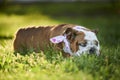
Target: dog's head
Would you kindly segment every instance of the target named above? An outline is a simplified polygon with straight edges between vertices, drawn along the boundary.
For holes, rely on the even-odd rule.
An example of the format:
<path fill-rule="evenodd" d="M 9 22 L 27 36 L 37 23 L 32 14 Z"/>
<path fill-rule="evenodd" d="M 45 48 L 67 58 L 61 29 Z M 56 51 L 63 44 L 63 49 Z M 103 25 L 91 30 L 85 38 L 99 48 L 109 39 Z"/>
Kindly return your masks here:
<path fill-rule="evenodd" d="M 72 55 L 76 55 L 79 56 L 83 53 L 90 53 L 88 54 L 96 53 L 98 56 L 100 53 L 100 47 L 99 42 L 96 35 L 96 32 L 88 29 L 84 27 L 80 26 L 76 26 L 72 28 L 67 28 L 63 34 L 64 35 L 57 36 L 50 39 L 52 41 L 50 42 L 57 43 L 64 42 L 64 46 L 63 48 L 64 52 L 68 53 Z"/>

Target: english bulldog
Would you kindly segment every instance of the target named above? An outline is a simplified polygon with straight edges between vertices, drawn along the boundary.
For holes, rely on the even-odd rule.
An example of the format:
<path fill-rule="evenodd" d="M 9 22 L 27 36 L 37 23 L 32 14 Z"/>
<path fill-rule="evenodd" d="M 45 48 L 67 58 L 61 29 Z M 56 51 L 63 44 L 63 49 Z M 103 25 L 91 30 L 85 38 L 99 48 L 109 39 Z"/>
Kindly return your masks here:
<path fill-rule="evenodd" d="M 82 54 L 89 54 L 96 53 L 94 54 L 99 55 L 100 53 L 100 45 L 96 35 L 96 31 L 95 30 L 91 30 L 85 27 L 77 25 L 69 24 L 59 24 L 61 25 L 52 26 L 48 26 L 44 27 L 42 26 L 19 29 L 16 35 L 16 37 L 14 41 L 14 48 L 15 52 L 20 52 L 25 50 L 25 49 L 29 50 L 32 49 L 36 52 L 43 51 L 49 46 L 52 46 L 54 49 L 62 51 L 63 55 L 68 56 L 80 56 Z"/>

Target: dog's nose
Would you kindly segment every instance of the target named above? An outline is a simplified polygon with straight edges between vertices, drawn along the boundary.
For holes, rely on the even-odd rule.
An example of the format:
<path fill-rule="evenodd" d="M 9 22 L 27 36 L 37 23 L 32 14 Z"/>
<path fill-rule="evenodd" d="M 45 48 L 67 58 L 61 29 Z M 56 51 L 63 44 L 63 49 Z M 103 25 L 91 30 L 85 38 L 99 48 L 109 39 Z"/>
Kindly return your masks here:
<path fill-rule="evenodd" d="M 95 53 L 95 48 L 92 47 L 89 51 L 89 53 Z"/>

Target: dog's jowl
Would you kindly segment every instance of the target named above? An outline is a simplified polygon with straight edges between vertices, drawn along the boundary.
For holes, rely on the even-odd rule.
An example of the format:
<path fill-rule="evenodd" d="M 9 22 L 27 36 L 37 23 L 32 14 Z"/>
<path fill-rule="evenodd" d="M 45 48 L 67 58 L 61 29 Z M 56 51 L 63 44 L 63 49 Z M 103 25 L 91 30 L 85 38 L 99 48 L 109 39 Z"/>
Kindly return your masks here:
<path fill-rule="evenodd" d="M 68 24 L 62 24 L 54 26 L 50 26 L 42 27 L 44 26 L 36 27 L 26 28 L 18 30 L 16 37 L 14 41 L 14 50 L 17 52 L 21 52 L 25 50 L 29 50 L 32 49 L 36 52 L 43 51 L 49 46 L 54 46 L 52 47 L 56 50 L 60 50 L 63 54 L 64 55 L 76 56 L 80 56 L 81 54 L 86 53 L 90 54 L 95 53 L 97 55 L 101 54 L 100 53 L 100 47 L 99 42 L 96 35 L 96 31 L 91 30 L 87 28 L 78 25 Z"/>

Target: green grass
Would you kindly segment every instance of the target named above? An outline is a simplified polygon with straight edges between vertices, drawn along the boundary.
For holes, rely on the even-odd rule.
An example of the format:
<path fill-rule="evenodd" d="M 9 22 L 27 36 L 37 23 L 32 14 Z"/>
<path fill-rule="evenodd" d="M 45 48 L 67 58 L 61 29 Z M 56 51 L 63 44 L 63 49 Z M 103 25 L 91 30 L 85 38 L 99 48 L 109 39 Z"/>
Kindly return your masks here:
<path fill-rule="evenodd" d="M 63 80 L 61 79 L 70 80 L 119 80 L 120 76 L 119 77 L 120 71 L 120 31 L 119 33 L 120 27 L 119 29 L 120 24 L 119 11 L 120 7 L 119 3 L 114 9 L 109 3 L 50 3 L 40 3 L 42 4 L 32 5 L 10 5 L 5 8 L 0 10 L 0 80 Z M 83 55 L 79 57 L 75 57 L 65 58 L 61 56 L 61 52 L 55 51 L 51 49 L 46 50 L 43 54 L 43 52 L 38 53 L 30 52 L 24 56 L 19 54 L 19 53 L 15 55 L 13 49 L 13 42 L 15 34 L 18 29 L 22 27 L 36 26 L 43 25 L 52 25 L 59 24 L 61 23 L 69 23 L 81 25 L 85 26 L 92 29 L 97 28 L 99 29 L 98 37 L 100 41 L 102 54 L 98 57 L 94 55 Z"/>

